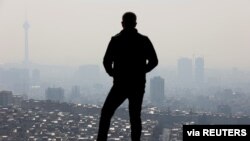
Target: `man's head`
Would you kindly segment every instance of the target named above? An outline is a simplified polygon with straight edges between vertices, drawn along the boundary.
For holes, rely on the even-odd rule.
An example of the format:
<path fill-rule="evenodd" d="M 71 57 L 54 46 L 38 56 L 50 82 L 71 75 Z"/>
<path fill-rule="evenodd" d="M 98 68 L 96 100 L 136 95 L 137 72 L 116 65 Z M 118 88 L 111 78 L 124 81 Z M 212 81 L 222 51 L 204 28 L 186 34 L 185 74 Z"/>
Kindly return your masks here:
<path fill-rule="evenodd" d="M 136 22 L 136 15 L 132 12 L 127 12 L 123 15 L 122 20 L 122 25 L 124 29 L 126 29 L 135 28 L 137 23 Z"/>

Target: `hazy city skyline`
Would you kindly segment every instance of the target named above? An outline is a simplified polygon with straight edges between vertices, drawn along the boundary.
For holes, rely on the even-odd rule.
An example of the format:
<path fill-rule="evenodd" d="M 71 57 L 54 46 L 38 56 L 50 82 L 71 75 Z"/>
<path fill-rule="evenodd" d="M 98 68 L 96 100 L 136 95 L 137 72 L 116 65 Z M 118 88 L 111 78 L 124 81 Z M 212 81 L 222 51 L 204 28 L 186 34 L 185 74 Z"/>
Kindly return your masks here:
<path fill-rule="evenodd" d="M 237 1 L 231 0 L 211 0 L 207 1 L 193 0 L 170 0 L 164 1 L 160 0 L 152 2 L 139 0 L 135 2 L 131 0 L 125 2 L 120 0 L 109 0 L 104 2 L 100 2 L 96 0 L 76 0 L 72 1 L 68 0 L 38 0 L 34 1 L 28 0 L 0 0 L 0 18 L 1 22 L 0 31 L 0 64 L 9 63 L 21 63 L 24 59 L 24 30 L 22 26 L 25 21 L 25 13 L 26 9 L 28 20 L 31 26 L 29 33 L 30 60 L 34 63 L 48 64 L 71 65 L 75 66 L 83 64 L 101 64 L 103 56 L 110 38 L 122 29 L 120 22 L 122 14 L 127 11 L 134 11 L 138 17 L 138 30 L 143 34 L 148 35 L 151 39 L 159 56 L 160 66 L 175 66 L 179 57 L 188 57 L 192 58 L 193 55 L 204 56 L 207 68 L 230 68 L 235 67 L 250 70 L 249 60 L 250 44 L 249 40 L 250 36 L 250 8 L 250 1 L 246 0 L 241 0 Z"/>

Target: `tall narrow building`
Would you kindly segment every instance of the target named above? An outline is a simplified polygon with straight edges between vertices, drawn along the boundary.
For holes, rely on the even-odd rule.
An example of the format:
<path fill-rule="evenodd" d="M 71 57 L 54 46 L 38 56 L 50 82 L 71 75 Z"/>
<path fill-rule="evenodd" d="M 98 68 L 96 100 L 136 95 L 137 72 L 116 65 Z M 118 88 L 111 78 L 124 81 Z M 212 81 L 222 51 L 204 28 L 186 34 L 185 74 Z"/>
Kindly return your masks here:
<path fill-rule="evenodd" d="M 199 57 L 195 58 L 195 80 L 196 84 L 202 85 L 204 82 L 204 58 L 202 57 Z"/>
<path fill-rule="evenodd" d="M 164 83 L 164 79 L 159 76 L 155 77 L 154 77 L 150 79 L 150 95 L 151 103 L 154 105 L 158 106 L 162 106 L 164 103 L 165 98 L 164 89 L 165 88 L 164 85 L 165 85 Z"/>
<path fill-rule="evenodd" d="M 12 103 L 12 98 L 13 96 L 11 91 L 0 91 L 0 106 L 6 106 Z"/>

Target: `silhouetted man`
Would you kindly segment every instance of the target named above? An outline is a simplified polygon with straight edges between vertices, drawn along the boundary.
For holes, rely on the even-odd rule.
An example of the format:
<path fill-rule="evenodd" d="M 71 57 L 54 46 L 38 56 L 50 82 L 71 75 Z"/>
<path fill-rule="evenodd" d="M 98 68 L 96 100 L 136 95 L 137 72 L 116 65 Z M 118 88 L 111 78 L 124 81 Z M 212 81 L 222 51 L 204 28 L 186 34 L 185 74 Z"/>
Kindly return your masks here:
<path fill-rule="evenodd" d="M 128 98 L 129 104 L 129 109 L 131 129 L 131 135 L 132 141 L 140 141 L 141 132 L 142 128 L 141 121 L 141 108 L 143 100 L 145 86 L 146 80 L 146 73 L 150 71 L 157 66 L 158 62 L 157 56 L 152 44 L 147 36 L 142 35 L 137 32 L 136 25 L 136 16 L 133 12 L 128 12 L 123 15 L 122 19 L 122 23 L 123 29 L 120 33 L 112 37 L 105 54 L 103 62 L 106 71 L 113 79 L 113 86 L 110 91 L 102 108 L 99 126 L 97 141 L 107 141 L 107 134 L 109 130 L 110 124 L 111 119 L 116 109 Z"/>

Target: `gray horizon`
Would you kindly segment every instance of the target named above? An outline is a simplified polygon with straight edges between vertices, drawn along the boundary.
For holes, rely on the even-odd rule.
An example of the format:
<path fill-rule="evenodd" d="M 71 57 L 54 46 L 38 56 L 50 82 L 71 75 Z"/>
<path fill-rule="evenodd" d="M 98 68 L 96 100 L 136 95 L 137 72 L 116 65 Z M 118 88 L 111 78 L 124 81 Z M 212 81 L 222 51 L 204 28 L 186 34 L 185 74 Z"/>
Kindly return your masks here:
<path fill-rule="evenodd" d="M 176 66 L 178 58 L 183 57 L 204 56 L 206 68 L 237 68 L 245 70 L 250 70 L 249 60 L 250 44 L 249 40 L 250 36 L 250 8 L 250 1 L 244 0 L 235 1 L 231 0 L 212 0 L 208 1 L 190 0 L 182 0 L 176 1 L 170 0 L 164 1 L 160 0 L 156 1 L 144 1 L 140 0 L 136 2 L 128 1 L 127 2 L 110 0 L 106 2 L 75 0 L 76 1 L 62 0 L 40 0 L 36 1 L 26 0 L 0 0 L 0 18 L 1 22 L 0 31 L 0 64 L 11 63 L 21 63 L 24 59 L 24 30 L 22 26 L 25 21 L 25 12 L 27 9 L 27 17 L 31 27 L 29 30 L 29 44 L 30 58 L 31 62 L 40 64 L 63 65 L 78 66 L 84 64 L 96 64 L 100 65 L 108 43 L 112 36 L 123 30 L 120 23 L 122 14 L 127 11 L 132 11 L 136 13 L 138 17 L 138 31 L 146 35 L 150 38 L 154 45 L 160 61 L 160 66 Z"/>

